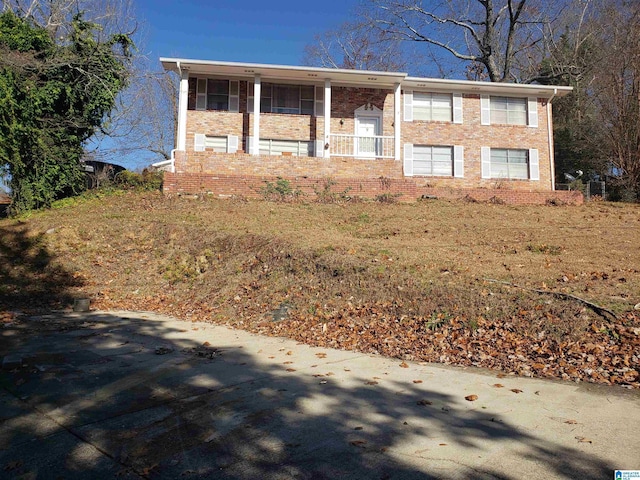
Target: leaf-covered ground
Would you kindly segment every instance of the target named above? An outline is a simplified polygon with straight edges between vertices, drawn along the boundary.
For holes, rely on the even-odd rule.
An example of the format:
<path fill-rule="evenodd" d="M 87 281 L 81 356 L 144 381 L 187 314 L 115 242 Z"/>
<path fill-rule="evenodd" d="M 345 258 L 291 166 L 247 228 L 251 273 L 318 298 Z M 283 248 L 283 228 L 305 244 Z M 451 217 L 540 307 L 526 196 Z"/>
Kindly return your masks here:
<path fill-rule="evenodd" d="M 0 221 L 0 308 L 6 312 L 39 308 L 68 308 L 76 297 L 90 296 L 93 308 L 150 310 L 174 315 L 180 318 L 222 323 L 264 334 L 290 337 L 310 344 L 377 353 L 406 359 L 491 368 L 504 373 L 640 387 L 640 206 L 599 202 L 580 206 L 513 206 L 430 200 L 413 204 L 385 204 L 375 203 L 317 204 L 310 197 L 293 204 L 231 199 L 169 198 L 156 194 L 129 194 L 89 197 L 20 219 Z"/>

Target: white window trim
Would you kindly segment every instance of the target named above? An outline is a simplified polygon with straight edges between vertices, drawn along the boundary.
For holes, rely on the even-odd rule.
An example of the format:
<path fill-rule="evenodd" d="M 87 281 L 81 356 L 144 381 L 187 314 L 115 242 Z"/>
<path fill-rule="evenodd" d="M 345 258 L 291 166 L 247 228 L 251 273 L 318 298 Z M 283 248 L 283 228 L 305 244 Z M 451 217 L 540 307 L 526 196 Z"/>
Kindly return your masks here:
<path fill-rule="evenodd" d="M 496 149 L 505 150 L 527 150 L 527 156 L 528 178 L 515 179 L 500 177 L 491 177 L 491 147 L 481 147 L 481 175 L 483 179 L 526 181 L 540 181 L 539 154 L 538 149 L 505 148 L 496 147 Z"/>
<path fill-rule="evenodd" d="M 525 100 L 526 110 L 526 125 L 518 124 L 511 124 L 507 123 L 503 124 L 495 124 L 498 125 L 525 126 L 532 128 L 536 128 L 539 126 L 538 103 L 537 97 L 527 97 L 503 95 L 493 95 L 497 97 L 516 98 Z M 481 95 L 481 125 L 491 125 L 491 95 Z"/>

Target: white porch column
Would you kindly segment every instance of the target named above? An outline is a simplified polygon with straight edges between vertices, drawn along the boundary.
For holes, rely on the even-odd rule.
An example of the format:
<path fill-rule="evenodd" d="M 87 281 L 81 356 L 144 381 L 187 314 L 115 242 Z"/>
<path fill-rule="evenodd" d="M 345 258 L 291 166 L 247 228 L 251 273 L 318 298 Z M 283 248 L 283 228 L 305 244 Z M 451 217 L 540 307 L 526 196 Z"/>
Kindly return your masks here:
<path fill-rule="evenodd" d="M 400 83 L 396 83 L 394 91 L 394 158 L 396 161 L 400 160 L 401 138 L 401 87 Z"/>
<path fill-rule="evenodd" d="M 188 70 L 182 68 L 179 88 L 178 117 L 178 122 L 176 136 L 176 149 L 179 151 L 186 151 L 186 127 L 187 121 L 188 99 Z"/>
<path fill-rule="evenodd" d="M 330 145 L 330 139 L 331 131 L 330 133 L 331 113 L 331 79 L 325 79 L 324 102 L 324 145 Z M 324 158 L 330 158 L 330 148 L 325 148 L 324 153 Z"/>
<path fill-rule="evenodd" d="M 251 138 L 251 144 L 249 153 L 253 155 L 260 155 L 260 149 L 259 143 L 260 135 L 260 114 L 261 92 L 261 76 L 256 73 L 254 80 L 254 94 L 253 117 L 253 135 Z"/>

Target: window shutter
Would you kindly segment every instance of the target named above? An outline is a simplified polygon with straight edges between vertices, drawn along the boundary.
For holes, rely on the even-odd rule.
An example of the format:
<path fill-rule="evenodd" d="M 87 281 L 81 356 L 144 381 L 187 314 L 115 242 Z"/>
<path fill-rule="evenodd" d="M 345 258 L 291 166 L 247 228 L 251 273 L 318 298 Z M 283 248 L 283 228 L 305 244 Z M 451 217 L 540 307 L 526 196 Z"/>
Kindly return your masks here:
<path fill-rule="evenodd" d="M 460 178 L 464 178 L 464 146 L 454 146 L 454 177 Z"/>
<path fill-rule="evenodd" d="M 459 124 L 463 124 L 463 99 L 462 94 L 454 93 L 453 96 L 453 123 Z"/>
<path fill-rule="evenodd" d="M 528 127 L 538 127 L 537 98 L 531 96 L 528 100 Z"/>
<path fill-rule="evenodd" d="M 491 113 L 490 96 L 486 95 L 481 95 L 481 125 L 490 125 L 491 121 Z"/>
<path fill-rule="evenodd" d="M 404 144 L 404 176 L 413 176 L 413 144 L 406 143 L 408 144 Z"/>
<path fill-rule="evenodd" d="M 197 78 L 196 103 L 196 110 L 206 110 L 207 106 L 207 80 L 204 78 Z"/>
<path fill-rule="evenodd" d="M 481 174 L 482 178 L 491 178 L 491 151 L 490 147 L 481 147 Z"/>
<path fill-rule="evenodd" d="M 538 149 L 529 149 L 529 176 L 531 180 L 539 181 L 540 179 L 539 156 Z"/>
<path fill-rule="evenodd" d="M 246 153 L 250 154 L 254 154 L 254 137 L 252 136 L 247 136 L 246 139 Z"/>
<path fill-rule="evenodd" d="M 194 151 L 199 152 L 205 151 L 206 138 L 205 134 L 195 134 L 194 137 Z"/>
<path fill-rule="evenodd" d="M 315 157 L 324 157 L 324 141 L 322 140 L 315 140 L 314 144 L 315 146 Z"/>
<path fill-rule="evenodd" d="M 233 112 L 235 113 L 239 112 L 239 81 L 229 81 L 229 112 Z"/>
<path fill-rule="evenodd" d="M 247 84 L 247 113 L 253 113 L 254 103 L 254 83 L 248 81 Z"/>
<path fill-rule="evenodd" d="M 404 121 L 413 122 L 413 91 L 404 91 Z"/>
<path fill-rule="evenodd" d="M 236 153 L 239 147 L 239 141 L 238 136 L 232 135 L 228 135 L 227 140 L 227 152 L 230 153 Z"/>
<path fill-rule="evenodd" d="M 316 86 L 315 89 L 315 117 L 324 117 L 324 87 Z"/>

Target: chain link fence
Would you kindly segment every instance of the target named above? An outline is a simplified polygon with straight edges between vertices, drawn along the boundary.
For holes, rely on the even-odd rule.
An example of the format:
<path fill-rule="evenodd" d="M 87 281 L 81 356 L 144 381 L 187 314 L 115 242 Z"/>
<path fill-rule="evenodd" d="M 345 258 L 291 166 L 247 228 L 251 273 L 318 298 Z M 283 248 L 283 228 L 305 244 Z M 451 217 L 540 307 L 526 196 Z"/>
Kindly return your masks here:
<path fill-rule="evenodd" d="M 595 200 L 607 200 L 606 184 L 602 181 L 589 181 L 585 183 L 576 182 L 560 184 L 556 184 L 556 190 L 573 191 L 580 191 L 584 194 L 586 201 Z"/>

